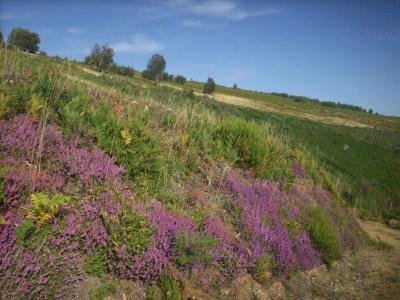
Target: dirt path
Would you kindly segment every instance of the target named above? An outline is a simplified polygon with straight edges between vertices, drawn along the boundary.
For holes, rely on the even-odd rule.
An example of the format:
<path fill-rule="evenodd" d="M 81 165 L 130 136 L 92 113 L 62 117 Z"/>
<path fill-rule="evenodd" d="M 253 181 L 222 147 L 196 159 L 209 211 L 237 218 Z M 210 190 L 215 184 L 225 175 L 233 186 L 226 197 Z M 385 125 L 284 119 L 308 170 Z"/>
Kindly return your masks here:
<path fill-rule="evenodd" d="M 368 221 L 360 221 L 361 228 L 368 233 L 371 238 L 380 240 L 390 245 L 394 249 L 386 250 L 380 250 L 375 246 L 369 244 L 362 247 L 357 253 L 346 256 L 340 261 L 336 262 L 328 269 L 324 266 L 313 270 L 309 272 L 300 273 L 292 278 L 287 285 L 287 298 L 294 299 L 400 299 L 400 230 L 391 229 L 380 223 Z"/>
<path fill-rule="evenodd" d="M 229 104 L 245 107 L 251 108 L 267 112 L 272 112 L 282 114 L 288 116 L 303 118 L 327 124 L 340 125 L 351 127 L 371 127 L 370 125 L 353 120 L 338 117 L 328 116 L 324 116 L 313 114 L 311 114 L 296 110 L 292 109 L 283 109 L 282 107 L 278 107 L 274 106 L 270 103 L 266 103 L 262 101 L 258 101 L 253 99 L 229 95 L 217 93 L 212 93 L 214 94 L 207 96 L 217 101 Z M 178 90 L 183 90 L 183 88 L 168 83 L 162 82 L 160 85 L 169 87 Z M 204 94 L 196 91 L 193 93 L 197 96 L 204 96 Z"/>

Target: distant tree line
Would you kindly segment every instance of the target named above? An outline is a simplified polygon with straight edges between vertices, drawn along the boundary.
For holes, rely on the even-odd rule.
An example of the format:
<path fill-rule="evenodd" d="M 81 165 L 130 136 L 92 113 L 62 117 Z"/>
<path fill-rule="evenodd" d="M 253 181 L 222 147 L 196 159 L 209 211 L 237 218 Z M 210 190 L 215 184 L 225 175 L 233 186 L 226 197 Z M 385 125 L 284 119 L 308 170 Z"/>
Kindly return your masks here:
<path fill-rule="evenodd" d="M 296 102 L 309 103 L 316 103 L 320 105 L 328 107 L 341 108 L 356 111 L 363 112 L 367 112 L 371 114 L 375 113 L 370 108 L 368 111 L 364 108 L 360 106 L 349 104 L 339 102 L 329 101 L 323 101 L 315 98 L 311 98 L 303 96 L 290 95 L 286 93 L 282 93 L 272 92 L 269 94 L 282 97 L 287 98 Z"/>

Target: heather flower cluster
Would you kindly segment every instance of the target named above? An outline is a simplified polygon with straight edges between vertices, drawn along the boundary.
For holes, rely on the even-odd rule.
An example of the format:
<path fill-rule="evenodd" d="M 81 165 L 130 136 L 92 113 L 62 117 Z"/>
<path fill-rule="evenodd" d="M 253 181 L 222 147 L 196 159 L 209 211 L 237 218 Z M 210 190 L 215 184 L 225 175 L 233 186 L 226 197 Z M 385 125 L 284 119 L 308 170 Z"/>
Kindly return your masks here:
<path fill-rule="evenodd" d="M 216 239 L 217 245 L 213 248 L 212 253 L 213 259 L 222 266 L 222 272 L 225 276 L 232 277 L 242 276 L 253 266 L 254 262 L 250 254 L 243 241 L 236 239 L 233 232 L 216 216 L 213 216 L 206 218 L 203 231 Z"/>
<path fill-rule="evenodd" d="M 292 165 L 292 171 L 294 175 L 301 178 L 305 177 L 305 172 L 303 168 L 300 164 L 295 163 L 295 164 Z"/>
<path fill-rule="evenodd" d="M 295 267 L 299 266 L 303 268 L 311 268 L 321 264 L 320 255 L 313 247 L 307 233 L 301 226 L 301 209 L 297 210 L 292 206 L 297 204 L 297 199 L 291 199 L 288 194 L 280 190 L 278 183 L 267 180 L 246 180 L 230 172 L 225 178 L 223 188 L 224 192 L 231 197 L 232 204 L 241 209 L 240 219 L 241 229 L 247 234 L 250 249 L 253 258 L 257 259 L 269 253 L 273 254 L 275 260 L 283 273 L 287 273 Z M 298 202 L 303 203 L 304 199 Z"/>
<path fill-rule="evenodd" d="M 19 115 L 10 120 L 0 121 L 0 167 L 7 167 L 7 171 L 3 177 L 3 191 L 6 196 L 6 200 L 0 211 L 1 224 L 0 229 L 0 285 L 9 292 L 13 298 L 24 297 L 47 298 L 45 293 L 54 289 L 58 292 L 52 296 L 59 299 L 67 289 L 83 278 L 83 273 L 80 267 L 83 254 L 92 252 L 101 247 L 106 248 L 111 241 L 101 216 L 116 218 L 123 214 L 123 201 L 133 196 L 128 184 L 121 178 L 125 170 L 116 164 L 114 159 L 93 145 L 90 149 L 81 146 L 75 141 L 69 141 L 53 126 L 39 124 L 25 115 Z M 30 204 L 29 195 L 38 191 L 49 193 L 62 193 L 80 196 L 75 200 L 60 209 L 58 218 L 54 219 L 51 224 L 35 228 L 34 236 L 42 239 L 39 245 L 22 245 L 17 241 L 16 229 L 27 216 Z M 50 279 L 56 273 L 58 278 Z M 43 234 L 44 230 L 49 231 Z"/>

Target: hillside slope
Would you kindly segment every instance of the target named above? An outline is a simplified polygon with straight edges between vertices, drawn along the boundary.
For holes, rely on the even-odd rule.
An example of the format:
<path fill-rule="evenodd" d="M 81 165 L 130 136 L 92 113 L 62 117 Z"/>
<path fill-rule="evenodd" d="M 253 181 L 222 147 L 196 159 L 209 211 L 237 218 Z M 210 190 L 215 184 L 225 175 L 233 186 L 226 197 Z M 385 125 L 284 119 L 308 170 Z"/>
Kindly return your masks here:
<path fill-rule="evenodd" d="M 190 95 L 175 89 L 159 87 L 141 78 L 132 79 L 110 74 L 100 76 L 77 63 L 32 55 L 1 48 L 0 53 L 0 284 L 3 298 L 103 299 L 109 296 L 128 295 L 132 299 L 185 299 L 192 297 L 207 299 L 221 299 L 242 298 L 234 286 L 247 277 L 253 286 L 261 285 L 265 290 L 303 271 L 323 265 L 332 265 L 344 255 L 349 255 L 364 245 L 368 240 L 351 212 L 345 206 L 331 176 L 307 151 L 291 145 L 267 123 L 247 120 L 226 112 L 219 114 L 210 104 L 210 99 Z"/>
<path fill-rule="evenodd" d="M 339 108 L 327 107 L 314 103 L 296 101 L 270 94 L 229 88 L 218 86 L 215 93 L 211 97 L 214 101 L 207 101 L 208 106 L 219 113 L 232 114 L 246 119 L 270 123 L 276 131 L 287 137 L 291 145 L 297 147 L 304 147 L 310 152 L 337 178 L 339 191 L 349 204 L 358 208 L 363 216 L 371 217 L 400 218 L 400 187 L 398 183 L 400 179 L 400 118 L 375 115 L 368 113 Z M 166 82 L 165 85 L 179 89 L 193 88 L 196 95 L 201 96 L 201 83 L 189 82 L 183 86 Z"/>

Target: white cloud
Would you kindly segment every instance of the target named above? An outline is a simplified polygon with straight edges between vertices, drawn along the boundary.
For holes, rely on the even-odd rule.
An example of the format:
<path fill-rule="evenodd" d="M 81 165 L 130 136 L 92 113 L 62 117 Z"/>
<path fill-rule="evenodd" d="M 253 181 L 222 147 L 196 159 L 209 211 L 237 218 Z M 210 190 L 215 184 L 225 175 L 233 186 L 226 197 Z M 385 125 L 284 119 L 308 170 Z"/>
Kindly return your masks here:
<path fill-rule="evenodd" d="M 243 9 L 239 6 L 237 1 L 227 0 L 208 0 L 200 2 L 193 0 L 171 0 L 167 2 L 168 6 L 174 9 L 178 9 L 182 11 L 182 13 L 187 13 L 202 16 L 224 19 L 231 20 L 241 20 L 250 17 L 257 16 L 280 13 L 282 11 L 275 9 L 264 9 L 260 11 L 252 12 Z"/>
<path fill-rule="evenodd" d="M 151 39 L 146 36 L 142 34 L 135 34 L 130 42 L 121 42 L 111 45 L 111 49 L 112 48 L 117 52 L 127 52 L 146 53 L 158 51 L 162 50 L 164 47 L 156 41 Z"/>
<path fill-rule="evenodd" d="M 77 34 L 82 33 L 82 30 L 80 28 L 71 26 L 72 27 L 68 27 L 67 30 L 67 32 L 73 34 Z"/>

